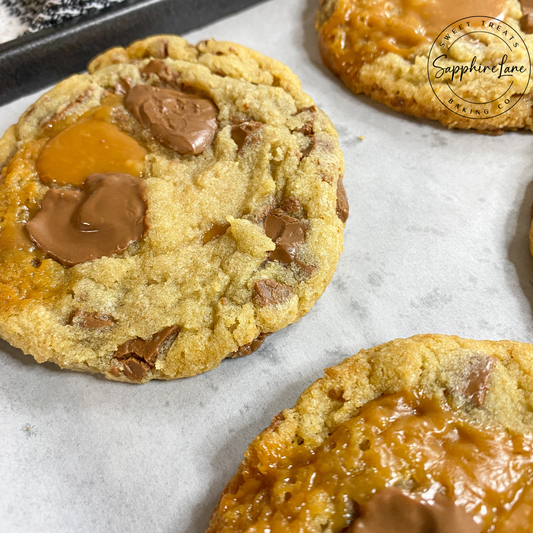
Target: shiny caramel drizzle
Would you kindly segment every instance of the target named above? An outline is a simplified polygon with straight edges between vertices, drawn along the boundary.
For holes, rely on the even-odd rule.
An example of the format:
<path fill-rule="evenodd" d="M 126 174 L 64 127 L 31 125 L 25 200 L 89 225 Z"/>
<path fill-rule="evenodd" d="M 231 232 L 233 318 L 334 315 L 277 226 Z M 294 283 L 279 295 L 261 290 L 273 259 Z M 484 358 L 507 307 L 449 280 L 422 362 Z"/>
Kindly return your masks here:
<path fill-rule="evenodd" d="M 449 497 L 481 526 L 483 533 L 524 533 L 533 529 L 533 458 L 532 453 L 533 437 L 514 434 L 500 427 L 482 427 L 472 424 L 438 400 L 416 396 L 408 391 L 378 398 L 362 407 L 358 415 L 339 426 L 317 450 L 309 447 L 301 439 L 288 449 L 265 444 L 254 447 L 249 463 L 230 484 L 228 492 L 222 497 L 216 518 L 211 523 L 212 530 L 221 532 L 292 533 L 315 530 L 311 525 L 317 517 L 335 533 L 356 522 L 361 508 L 377 491 L 393 486 L 431 498 L 436 491 Z"/>
<path fill-rule="evenodd" d="M 466 17 L 478 15 L 501 19 L 505 16 L 506 0 L 467 0 L 463 1 L 435 0 L 338 0 L 335 11 L 320 30 L 320 45 L 322 54 L 329 67 L 336 72 L 344 72 L 359 68 L 366 63 L 370 63 L 383 54 L 391 52 L 407 59 L 420 45 L 432 43 L 439 33 L 452 23 Z"/>

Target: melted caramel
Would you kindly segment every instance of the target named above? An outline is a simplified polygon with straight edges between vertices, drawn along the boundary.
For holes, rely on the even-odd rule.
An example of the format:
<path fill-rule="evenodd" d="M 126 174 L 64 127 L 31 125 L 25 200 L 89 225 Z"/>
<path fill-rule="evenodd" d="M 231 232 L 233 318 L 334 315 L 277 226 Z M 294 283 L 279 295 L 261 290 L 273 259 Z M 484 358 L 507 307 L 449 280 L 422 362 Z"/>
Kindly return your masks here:
<path fill-rule="evenodd" d="M 144 159 L 147 152 L 136 141 L 113 124 L 97 118 L 89 118 L 80 121 L 69 127 L 53 138 L 45 147 L 39 156 L 36 163 L 38 173 L 42 182 L 48 185 L 54 184 L 60 186 L 71 185 L 79 188 L 90 174 L 111 172 L 129 174 L 135 177 L 141 177 L 144 170 Z"/>
<path fill-rule="evenodd" d="M 480 15 L 500 19 L 505 17 L 506 0 L 471 0 L 459 1 L 437 0 L 338 0 L 335 11 L 320 30 L 320 45 L 322 54 L 329 67 L 338 72 L 349 72 L 354 68 L 359 68 L 362 64 L 371 62 L 381 55 L 391 52 L 406 58 L 412 55 L 419 46 L 432 43 L 442 30 L 454 22 L 466 17 Z"/>
<path fill-rule="evenodd" d="M 532 531 L 533 489 L 531 476 L 533 472 L 532 437 L 512 434 L 500 427 L 485 428 L 471 424 L 447 406 L 433 399 L 422 398 L 406 392 L 381 397 L 363 406 L 358 415 L 339 426 L 317 450 L 307 447 L 305 442 L 281 449 L 264 440 L 262 445 L 252 449 L 249 465 L 230 483 L 229 490 L 221 499 L 218 515 L 211 524 L 217 531 L 291 533 L 315 530 L 310 526 L 313 517 L 321 517 L 335 533 L 340 532 L 358 517 L 358 508 L 370 499 L 375 492 L 392 485 L 417 493 L 431 500 L 436 492 L 444 493 L 481 525 L 484 533 L 514 533 Z"/>
<path fill-rule="evenodd" d="M 135 140 L 119 130 L 113 123 L 115 110 L 122 102 L 122 97 L 115 95 L 109 95 L 102 100 L 101 105 L 82 115 L 59 113 L 43 125 L 40 138 L 25 144 L 2 171 L 0 182 L 2 190 L 0 197 L 0 306 L 24 305 L 33 300 L 52 298 L 59 293 L 65 281 L 66 269 L 52 259 L 47 259 L 45 253 L 35 246 L 27 232 L 25 225 L 39 210 L 45 191 L 40 182 L 39 178 L 48 183 L 79 186 L 92 170 L 91 165 L 105 164 L 107 173 L 110 164 L 117 164 L 132 174 L 139 176 L 144 170 L 144 157 L 146 152 Z M 112 155 L 106 159 L 110 145 L 117 145 L 119 156 Z M 83 138 L 89 132 L 104 132 L 102 137 Z M 37 176 L 36 161 L 45 168 L 38 169 L 49 178 Z M 96 155 L 90 152 L 90 144 L 96 147 Z M 87 154 L 89 160 L 82 161 L 82 154 Z"/>
<path fill-rule="evenodd" d="M 18 152 L 2 172 L 2 194 L 0 201 L 0 302 L 14 304 L 30 298 L 46 298 L 56 295 L 63 276 L 63 268 L 50 259 L 45 260 L 45 255 L 33 245 L 25 228 L 26 221 L 38 211 L 40 200 L 39 186 L 34 178 L 35 170 L 32 162 L 42 147 L 43 142 L 30 142 Z"/>

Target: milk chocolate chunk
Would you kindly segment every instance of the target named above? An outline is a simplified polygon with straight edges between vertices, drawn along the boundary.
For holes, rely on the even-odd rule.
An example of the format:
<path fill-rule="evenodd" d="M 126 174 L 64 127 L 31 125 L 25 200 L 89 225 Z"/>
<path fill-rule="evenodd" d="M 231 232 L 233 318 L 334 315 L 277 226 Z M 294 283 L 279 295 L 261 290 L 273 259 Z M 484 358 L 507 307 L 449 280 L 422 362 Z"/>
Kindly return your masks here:
<path fill-rule="evenodd" d="M 520 20 L 520 27 L 523 32 L 527 34 L 533 33 L 533 0 L 520 0 L 523 15 Z"/>
<path fill-rule="evenodd" d="M 241 151 L 246 145 L 251 144 L 256 137 L 257 132 L 262 128 L 264 124 L 260 122 L 254 121 L 249 121 L 234 125 L 231 129 L 231 137 L 238 147 L 238 151 Z"/>
<path fill-rule="evenodd" d="M 289 196 L 282 201 L 280 208 L 281 209 L 289 214 L 294 214 L 298 212 L 301 208 L 300 202 L 297 198 L 293 196 Z"/>
<path fill-rule="evenodd" d="M 210 146 L 217 129 L 218 108 L 208 99 L 184 93 L 174 89 L 154 87 L 147 85 L 137 85 L 127 93 L 124 102 L 126 108 L 143 127 L 148 129 L 155 138 L 164 146 L 181 154 L 198 155 Z"/>
<path fill-rule="evenodd" d="M 520 2 L 523 14 L 533 12 L 533 0 L 520 0 Z"/>
<path fill-rule="evenodd" d="M 69 321 L 69 325 L 78 325 L 85 328 L 94 329 L 108 327 L 114 325 L 115 321 L 112 317 L 96 313 L 91 313 L 77 309 L 72 315 Z"/>
<path fill-rule="evenodd" d="M 533 33 L 533 11 L 525 14 L 521 17 L 520 22 L 520 27 L 523 32 L 527 34 L 529 34 Z"/>
<path fill-rule="evenodd" d="M 112 357 L 121 360 L 131 358 L 136 358 L 145 362 L 152 366 L 155 362 L 158 354 L 164 343 L 179 333 L 180 328 L 177 326 L 170 326 L 153 335 L 150 339 L 145 340 L 138 338 L 128 341 L 117 348 Z"/>
<path fill-rule="evenodd" d="M 461 387 L 458 388 L 458 392 L 478 407 L 482 407 L 484 403 L 489 386 L 490 376 L 494 367 L 495 362 L 492 357 L 472 359 L 470 370 L 464 383 Z"/>
<path fill-rule="evenodd" d="M 305 241 L 305 234 L 304 227 L 301 221 L 288 215 L 283 211 L 279 209 L 273 209 L 266 218 L 264 224 L 265 234 L 276 243 L 276 249 L 269 253 L 269 260 L 277 260 L 288 265 L 295 262 L 299 267 L 300 263 L 296 258 L 297 245 Z"/>
<path fill-rule="evenodd" d="M 288 285 L 269 279 L 255 281 L 254 287 L 255 295 L 257 303 L 262 307 L 269 305 L 276 305 L 285 301 L 291 296 L 291 289 Z"/>
<path fill-rule="evenodd" d="M 33 242 L 51 257 L 65 266 L 72 266 L 102 257 L 123 252 L 131 243 L 142 239 L 147 229 L 145 218 L 147 206 L 144 198 L 146 186 L 143 180 L 127 174 L 111 173 L 107 174 L 93 174 L 86 179 L 83 190 L 79 191 L 56 189 L 49 189 L 43 199 L 40 211 L 25 225 Z"/>
<path fill-rule="evenodd" d="M 343 183 L 343 177 L 339 177 L 337 184 L 337 194 L 336 213 L 340 220 L 344 223 L 347 221 L 349 214 L 349 205 L 345 189 Z"/>
<path fill-rule="evenodd" d="M 156 59 L 152 59 L 148 64 L 144 66 L 139 69 L 141 74 L 143 78 L 147 78 L 152 74 L 158 77 L 162 81 L 168 84 L 177 88 L 179 86 L 179 82 L 180 74 L 176 72 L 172 72 L 170 68 L 163 61 Z"/>
<path fill-rule="evenodd" d="M 416 495 L 410 496 L 405 492 L 396 488 L 388 487 L 377 493 L 363 508 L 363 516 L 354 522 L 349 532 L 356 533 L 481 533 L 481 527 L 461 508 L 455 505 L 452 500 L 442 495 L 437 495 L 434 500 L 427 501 Z"/>
<path fill-rule="evenodd" d="M 250 343 L 239 347 L 236 351 L 231 353 L 226 356 L 226 358 L 237 358 L 245 356 L 250 354 L 254 352 L 260 348 L 264 342 L 265 338 L 272 334 L 270 333 L 262 333 Z"/>
<path fill-rule="evenodd" d="M 134 357 L 130 357 L 124 361 L 124 367 L 123 374 L 129 379 L 136 381 L 141 381 L 147 374 L 151 370 L 151 366 L 145 362 Z"/>
<path fill-rule="evenodd" d="M 307 146 L 302 150 L 301 151 L 301 160 L 307 157 L 312 151 L 315 148 L 316 144 L 315 135 L 311 135 L 310 137 L 309 135 L 310 140 Z"/>

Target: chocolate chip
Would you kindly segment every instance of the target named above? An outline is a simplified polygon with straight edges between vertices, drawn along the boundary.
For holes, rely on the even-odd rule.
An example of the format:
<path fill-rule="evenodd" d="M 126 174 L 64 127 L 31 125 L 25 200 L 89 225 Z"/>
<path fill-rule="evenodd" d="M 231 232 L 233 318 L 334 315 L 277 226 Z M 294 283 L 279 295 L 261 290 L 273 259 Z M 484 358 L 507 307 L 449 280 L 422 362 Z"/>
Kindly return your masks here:
<path fill-rule="evenodd" d="M 343 398 L 344 390 L 335 388 L 329 390 L 327 394 L 330 399 L 334 401 L 341 402 L 347 401 Z"/>
<path fill-rule="evenodd" d="M 179 333 L 180 328 L 177 326 L 170 326 L 153 335 L 150 339 L 145 340 L 138 337 L 119 346 L 113 355 L 114 359 L 123 360 L 132 357 L 142 360 L 151 365 L 155 363 L 159 351 L 165 342 Z"/>
<path fill-rule="evenodd" d="M 204 234 L 202 240 L 204 244 L 209 242 L 217 237 L 225 234 L 230 225 L 227 223 L 222 223 L 218 224 L 213 224 Z"/>
<path fill-rule="evenodd" d="M 132 86 L 132 82 L 130 78 L 127 78 L 123 79 L 114 86 L 114 93 L 118 95 L 124 95 L 130 90 Z"/>
<path fill-rule="evenodd" d="M 226 356 L 226 358 L 237 358 L 245 356 L 250 354 L 254 352 L 259 349 L 262 345 L 266 337 L 272 334 L 270 333 L 261 333 L 258 337 L 251 342 L 238 348 L 236 351 L 231 353 Z"/>
<path fill-rule="evenodd" d="M 280 209 L 290 214 L 294 214 L 301 210 L 301 205 L 297 197 L 292 196 L 288 196 L 290 197 L 285 198 L 280 205 Z"/>
<path fill-rule="evenodd" d="M 269 260 L 277 260 L 288 265 L 292 263 L 301 263 L 296 259 L 297 245 L 305 241 L 305 232 L 304 227 L 301 221 L 288 215 L 280 209 L 273 209 L 266 218 L 264 224 L 265 234 L 276 243 L 276 249 L 269 253 Z"/>
<path fill-rule="evenodd" d="M 91 313 L 84 311 L 80 309 L 76 309 L 71 316 L 69 320 L 69 325 L 75 325 L 86 328 L 93 329 L 108 327 L 115 325 L 115 320 L 111 317 L 104 315 L 96 313 Z"/>
<path fill-rule="evenodd" d="M 298 131 L 304 135 L 306 136 L 310 136 L 314 134 L 313 126 L 314 124 L 314 120 L 309 120 L 305 122 L 305 124 Z"/>
<path fill-rule="evenodd" d="M 307 146 L 307 147 L 302 150 L 301 151 L 301 156 L 300 158 L 301 160 L 307 157 L 312 152 L 316 145 L 315 136 L 313 135 L 314 136 L 310 136 L 310 140 Z"/>
<path fill-rule="evenodd" d="M 343 184 L 343 180 L 342 176 L 338 178 L 337 187 L 337 192 L 336 213 L 339 219 L 344 223 L 347 221 L 349 214 L 349 205 L 345 189 Z"/>
<path fill-rule="evenodd" d="M 458 506 L 449 498 L 438 493 L 431 502 L 415 495 L 411 497 L 404 491 L 392 487 L 388 487 L 375 494 L 362 509 L 362 516 L 354 522 L 348 531 L 354 533 L 481 533 L 481 528 L 463 508 Z"/>
<path fill-rule="evenodd" d="M 128 174 L 111 173 L 107 174 L 92 174 L 85 180 L 82 191 L 59 189 L 49 189 L 43 199 L 40 210 L 26 225 L 30 237 L 44 252 L 64 266 L 72 266 L 98 258 L 123 252 L 130 244 L 143 238 L 148 227 L 145 218 L 147 206 L 144 198 L 146 186 L 145 182 Z"/>
<path fill-rule="evenodd" d="M 255 295 L 257 301 L 262 308 L 268 305 L 276 305 L 285 302 L 291 295 L 291 289 L 288 285 L 269 279 L 256 281 L 254 285 Z"/>
<path fill-rule="evenodd" d="M 305 237 L 304 229 L 303 226 L 299 220 L 288 215 L 282 210 L 282 209 L 278 208 L 272 210 L 266 218 L 264 226 L 266 235 L 275 242 L 278 238 L 282 238 L 288 242 L 303 242 Z"/>
<path fill-rule="evenodd" d="M 153 59 L 148 64 L 144 66 L 139 69 L 141 74 L 143 78 L 147 79 L 150 75 L 154 75 L 167 84 L 176 88 L 179 87 L 180 74 L 176 72 L 172 72 L 170 68 L 161 60 Z"/>
<path fill-rule="evenodd" d="M 521 17 L 520 22 L 520 27 L 523 32 L 527 34 L 529 34 L 533 33 L 533 12 L 528 12 Z"/>
<path fill-rule="evenodd" d="M 524 13 L 532 12 L 533 10 L 533 0 L 520 0 L 522 11 Z"/>
<path fill-rule="evenodd" d="M 145 362 L 134 357 L 130 357 L 124 361 L 124 367 L 123 374 L 129 379 L 135 381 L 141 381 L 147 374 L 151 370 L 151 366 Z"/>
<path fill-rule="evenodd" d="M 137 85 L 129 91 L 124 101 L 125 107 L 143 127 L 149 129 L 152 135 L 164 146 L 181 154 L 198 155 L 211 145 L 217 128 L 217 122 L 218 110 L 213 102 L 205 98 L 186 94 L 174 89 L 154 87 L 147 85 Z"/>
<path fill-rule="evenodd" d="M 244 147 L 253 142 L 257 139 L 257 133 L 264 125 L 263 123 L 256 121 L 250 121 L 237 124 L 232 126 L 231 131 L 231 137 L 238 147 L 238 151 L 241 151 Z"/>
<path fill-rule="evenodd" d="M 482 407 L 484 403 L 489 386 L 490 377 L 496 361 L 491 357 L 482 357 L 480 358 L 473 358 L 470 362 L 470 367 L 469 372 L 464 382 L 454 390 L 478 407 Z"/>

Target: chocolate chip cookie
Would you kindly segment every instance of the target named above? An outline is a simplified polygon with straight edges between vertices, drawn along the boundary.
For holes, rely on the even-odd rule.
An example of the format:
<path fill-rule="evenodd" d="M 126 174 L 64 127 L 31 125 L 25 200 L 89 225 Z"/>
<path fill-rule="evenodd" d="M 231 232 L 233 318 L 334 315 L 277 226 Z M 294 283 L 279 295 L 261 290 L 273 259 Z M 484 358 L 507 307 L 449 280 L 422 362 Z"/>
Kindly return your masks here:
<path fill-rule="evenodd" d="M 242 46 L 210 40 L 194 46 L 177 36 L 158 36 L 105 52 L 90 63 L 88 73 L 67 78 L 33 104 L 0 141 L 0 336 L 41 361 L 52 361 L 65 368 L 101 373 L 110 379 L 135 382 L 191 376 L 217 367 L 223 359 L 246 355 L 257 349 L 268 335 L 298 320 L 311 309 L 333 276 L 342 248 L 348 205 L 342 181 L 343 161 L 335 130 L 328 118 L 301 89 L 298 78 L 284 65 Z"/>
<path fill-rule="evenodd" d="M 533 346 L 514 342 L 475 341 L 440 335 L 421 335 L 407 339 L 399 339 L 360 353 L 325 371 L 325 375 L 304 391 L 293 408 L 282 411 L 250 445 L 236 474 L 226 487 L 212 516 L 207 532 L 290 531 L 341 533 L 514 533 L 530 531 L 533 525 L 533 484 L 531 474 L 533 467 Z"/>
<path fill-rule="evenodd" d="M 320 50 L 324 63 L 355 93 L 363 93 L 396 110 L 407 114 L 439 121 L 450 128 L 474 129 L 494 133 L 523 128 L 532 129 L 531 97 L 533 86 L 530 82 L 530 55 L 533 50 L 533 2 L 529 0 L 470 0 L 458 2 L 443 0 L 320 0 L 315 26 L 318 32 Z M 522 70 L 509 73 L 514 67 Z"/>

